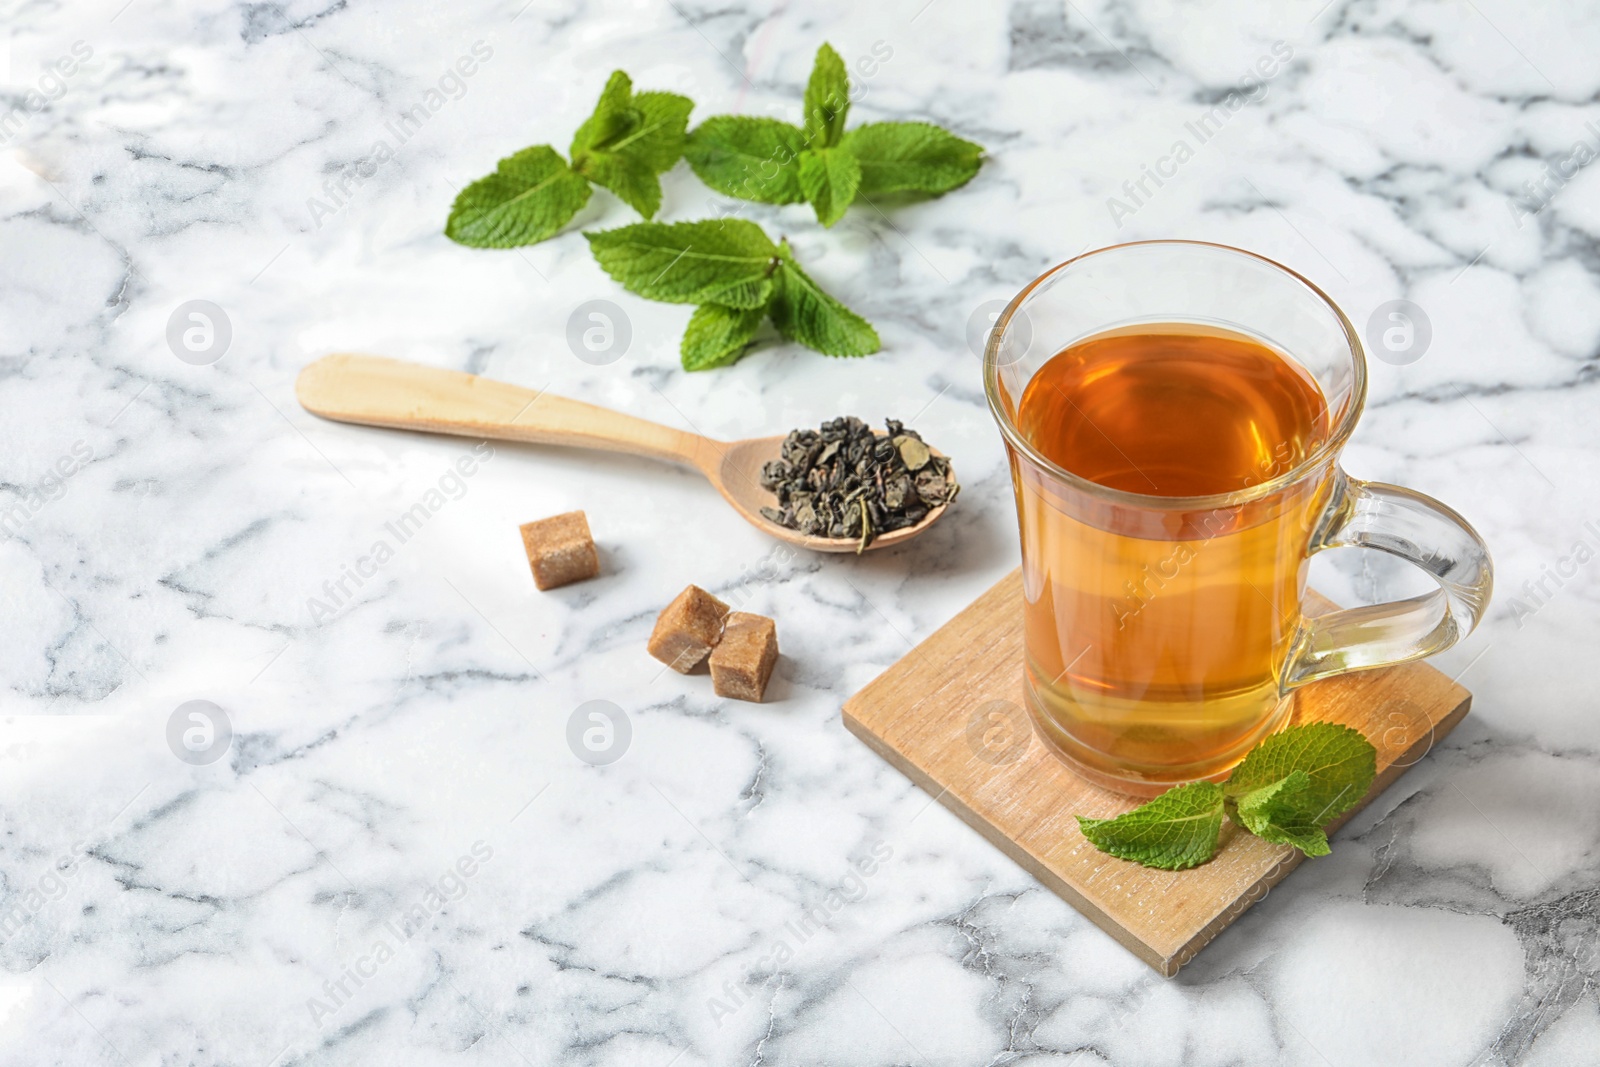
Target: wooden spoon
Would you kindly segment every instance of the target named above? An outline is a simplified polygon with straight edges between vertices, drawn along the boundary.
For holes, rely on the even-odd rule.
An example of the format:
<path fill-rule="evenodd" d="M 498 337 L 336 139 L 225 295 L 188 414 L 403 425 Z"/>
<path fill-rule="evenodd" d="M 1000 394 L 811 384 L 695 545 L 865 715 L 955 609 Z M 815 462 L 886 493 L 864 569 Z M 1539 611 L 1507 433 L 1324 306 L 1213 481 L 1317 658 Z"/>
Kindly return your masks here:
<path fill-rule="evenodd" d="M 699 470 L 743 518 L 767 534 L 800 547 L 823 552 L 859 551 L 859 539 L 809 536 L 774 523 L 759 513 L 762 506 L 776 506 L 776 496 L 759 484 L 763 464 L 779 457 L 784 435 L 725 443 L 585 403 L 469 374 L 367 355 L 340 353 L 326 356 L 304 367 L 296 382 L 296 394 L 304 409 L 334 421 L 452 435 L 596 449 L 645 456 L 689 465 Z M 928 528 L 948 507 L 941 504 L 915 525 L 879 535 L 868 547 L 874 549 L 901 544 Z"/>

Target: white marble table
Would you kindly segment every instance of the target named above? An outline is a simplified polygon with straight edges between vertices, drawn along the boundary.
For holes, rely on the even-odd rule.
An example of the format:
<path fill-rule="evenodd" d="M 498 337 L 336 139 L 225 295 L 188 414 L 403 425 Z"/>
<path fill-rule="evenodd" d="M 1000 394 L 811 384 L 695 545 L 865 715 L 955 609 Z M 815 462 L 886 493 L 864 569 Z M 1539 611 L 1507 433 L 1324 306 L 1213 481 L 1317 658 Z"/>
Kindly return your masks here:
<path fill-rule="evenodd" d="M 0 578 L 0 908 L 0 1064 L 829 1064 L 1590 1064 L 1600 1060 L 1600 729 L 1595 678 L 1600 531 L 1600 165 L 1600 14 L 1592 3 L 1113 2 L 635 3 L 78 0 L 10 7 L 0 165 Z M 1352 474 L 1413 485 L 1462 509 L 1495 550 L 1501 593 L 1483 630 L 1439 662 L 1478 695 L 1470 719 L 1174 981 L 1161 980 L 844 732 L 840 702 L 1016 564 L 1007 474 L 965 336 L 971 312 L 1083 248 L 1156 235 L 1220 240 L 1272 255 L 1322 283 L 1359 323 L 1394 298 L 1425 309 L 1433 340 L 1414 363 L 1373 362 L 1371 405 L 1347 457 Z M 514 148 L 567 140 L 612 68 L 694 97 L 698 111 L 794 114 L 812 53 L 825 37 L 849 60 L 889 48 L 853 119 L 930 118 L 988 146 L 993 158 L 966 190 L 885 216 L 860 207 L 825 234 L 802 207 L 751 210 L 828 285 L 879 324 L 885 351 L 853 362 L 771 344 L 730 370 L 688 376 L 676 366 L 685 309 L 628 297 L 599 271 L 576 234 L 515 253 L 461 249 L 440 236 L 454 191 Z M 636 460 L 506 445 L 452 480 L 471 443 L 324 424 L 296 407 L 292 380 L 312 357 L 347 348 L 476 371 L 726 438 L 781 431 L 843 413 L 908 418 L 954 458 L 967 490 L 951 517 L 914 546 L 861 559 L 779 555 L 691 473 Z M 665 674 L 642 651 L 654 612 L 690 580 L 779 618 L 784 656 L 767 705 L 719 701 L 705 679 Z M 601 579 L 542 596 L 528 580 L 515 525 L 584 507 L 604 554 Z M 633 341 L 615 363 L 582 363 L 565 341 L 573 309 L 596 298 L 626 309 Z M 565 742 L 569 715 L 591 699 L 624 708 L 632 741 L 609 766 L 580 763 Z M 223 708 L 233 736 L 219 760 L 190 766 L 168 747 L 169 719 L 191 699 Z M 167 322 L 189 300 L 213 301 L 232 327 L 223 358 L 201 366 L 174 357 Z M 358 164 L 477 41 L 493 52 L 380 167 Z M 445 502 L 383 565 L 346 579 L 396 517 L 437 488 Z M 1404 575 L 1321 560 L 1315 581 L 1337 596 L 1385 597 Z M 1186 131 L 1275 49 L 1284 62 L 1201 143 Z M 725 206 L 682 165 L 665 178 L 665 219 L 699 218 Z M 601 192 L 578 220 L 591 229 L 633 218 Z"/>

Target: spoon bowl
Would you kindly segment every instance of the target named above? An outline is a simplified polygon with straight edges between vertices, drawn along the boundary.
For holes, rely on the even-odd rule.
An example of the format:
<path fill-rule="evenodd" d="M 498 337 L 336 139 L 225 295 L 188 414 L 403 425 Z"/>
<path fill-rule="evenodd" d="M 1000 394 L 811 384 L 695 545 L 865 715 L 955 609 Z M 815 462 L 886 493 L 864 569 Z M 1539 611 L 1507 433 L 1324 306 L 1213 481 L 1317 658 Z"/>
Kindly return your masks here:
<path fill-rule="evenodd" d="M 760 475 L 764 464 L 779 458 L 786 435 L 747 439 L 726 444 L 715 475 L 708 473 L 708 478 L 730 504 L 749 521 L 771 535 L 798 546 L 821 552 L 861 552 L 860 539 L 811 536 L 773 522 L 761 514 L 761 508 L 777 505 L 776 495 L 761 486 Z M 942 504 L 932 509 L 917 524 L 877 535 L 865 549 L 870 550 L 902 543 L 922 532 L 942 515 L 949 504 Z"/>
<path fill-rule="evenodd" d="M 723 442 L 592 405 L 469 374 L 368 355 L 338 353 L 317 360 L 303 368 L 296 382 L 297 399 L 307 411 L 333 421 L 461 436 L 596 449 L 651 457 L 694 467 L 701 472 L 744 519 L 774 538 L 818 552 L 860 552 L 860 538 L 814 537 L 772 522 L 760 510 L 777 504 L 775 495 L 761 486 L 761 467 L 780 456 L 785 435 Z M 947 503 L 934 508 L 916 525 L 878 535 L 867 547 L 867 551 L 903 543 L 930 527 L 949 507 Z"/>

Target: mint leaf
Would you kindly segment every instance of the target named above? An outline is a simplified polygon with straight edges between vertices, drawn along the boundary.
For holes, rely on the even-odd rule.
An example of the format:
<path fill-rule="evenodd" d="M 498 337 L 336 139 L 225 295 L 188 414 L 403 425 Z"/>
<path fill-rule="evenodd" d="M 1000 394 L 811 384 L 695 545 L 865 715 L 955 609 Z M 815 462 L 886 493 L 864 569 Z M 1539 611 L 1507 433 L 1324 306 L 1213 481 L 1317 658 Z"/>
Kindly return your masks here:
<path fill-rule="evenodd" d="M 581 157 L 577 165 L 578 173 L 593 182 L 607 188 L 646 219 L 652 218 L 660 206 L 661 192 L 659 181 L 655 173 L 644 163 L 624 154 L 610 153 L 589 153 Z"/>
<path fill-rule="evenodd" d="M 1294 811 L 1293 801 L 1297 794 L 1302 794 L 1310 787 L 1310 778 L 1306 771 L 1297 769 L 1287 776 L 1269 784 L 1236 796 L 1236 809 L 1242 824 L 1255 833 L 1257 825 L 1265 825 L 1276 810 Z M 1290 803 L 1285 804 L 1286 797 Z"/>
<path fill-rule="evenodd" d="M 839 143 L 850 103 L 848 78 L 843 60 L 829 44 L 823 43 L 818 50 L 804 96 L 804 130 L 807 143 L 814 148 L 830 147 Z"/>
<path fill-rule="evenodd" d="M 595 149 L 604 149 L 642 124 L 642 116 L 632 105 L 631 79 L 625 72 L 618 70 L 612 73 L 601 93 L 593 113 L 575 132 L 569 151 L 575 162 L 583 152 Z"/>
<path fill-rule="evenodd" d="M 1304 771 L 1309 781 L 1304 789 L 1279 796 L 1277 804 L 1293 804 L 1293 815 L 1301 824 L 1320 827 L 1351 808 L 1368 792 L 1375 777 L 1376 750 L 1359 731 L 1337 724 L 1324 722 L 1292 727 L 1264 740 L 1242 760 L 1225 785 L 1230 796 L 1238 798 L 1289 777 L 1296 771 Z M 1286 824 L 1291 815 L 1287 813 L 1273 821 Z"/>
<path fill-rule="evenodd" d="M 1148 866 L 1166 870 L 1179 870 L 1191 868 L 1212 858 L 1216 851 L 1224 812 L 1224 793 L 1222 787 L 1210 782 L 1200 781 L 1174 788 L 1141 806 L 1114 818 L 1099 820 L 1077 816 L 1083 835 L 1101 851 Z"/>
<path fill-rule="evenodd" d="M 1294 846 L 1308 856 L 1330 855 L 1331 849 L 1325 831 L 1316 825 L 1298 822 L 1286 823 L 1266 822 L 1259 831 L 1251 831 L 1269 842 Z"/>
<path fill-rule="evenodd" d="M 607 188 L 649 220 L 659 208 L 661 195 L 658 174 L 673 167 L 685 147 L 687 119 L 694 104 L 685 97 L 663 92 L 633 94 L 629 77 L 620 70 L 612 74 L 592 114 L 574 134 L 571 149 L 574 171 Z"/>
<path fill-rule="evenodd" d="M 658 174 L 670 170 L 682 156 L 687 142 L 687 122 L 694 105 L 688 98 L 668 92 L 652 91 L 634 94 L 633 103 L 641 117 L 641 124 L 610 145 L 610 151 L 626 154 L 649 166 Z"/>
<path fill-rule="evenodd" d="M 824 148 L 805 152 L 799 159 L 799 176 L 801 187 L 814 208 L 818 221 L 829 228 L 842 217 L 855 196 L 861 180 L 861 170 L 856 160 L 847 151 L 836 148 Z"/>
<path fill-rule="evenodd" d="M 1297 769 L 1285 778 L 1240 795 L 1237 799 L 1234 815 L 1235 821 L 1256 835 L 1274 843 L 1289 844 L 1312 856 L 1329 854 L 1330 850 L 1325 832 L 1302 812 L 1304 796 L 1311 786 L 1310 776 L 1305 770 Z"/>
<path fill-rule="evenodd" d="M 870 324 L 823 291 L 794 261 L 786 242 L 780 248 L 780 266 L 776 274 L 777 288 L 769 308 L 773 323 L 785 337 L 829 356 L 863 356 L 877 351 L 882 346 L 878 335 Z"/>
<path fill-rule="evenodd" d="M 1321 828 L 1300 813 L 1304 795 L 1311 785 L 1310 776 L 1303 770 L 1296 770 L 1287 777 L 1239 796 L 1232 814 L 1235 821 L 1257 836 L 1269 841 L 1294 845 L 1310 855 L 1323 855 L 1329 852 L 1326 835 Z"/>
<path fill-rule="evenodd" d="M 658 174 L 670 169 L 682 155 L 687 140 L 686 129 L 693 102 L 677 94 L 656 91 L 633 94 L 627 74 L 617 70 L 603 92 L 595 112 L 575 133 L 571 149 L 575 164 L 587 153 L 623 154 Z"/>
<path fill-rule="evenodd" d="M 777 249 L 758 225 L 744 220 L 730 219 L 670 224 L 642 223 L 585 235 L 600 266 L 621 285 L 642 297 L 672 303 L 712 303 L 741 308 L 759 307 L 772 297 Z"/>
<path fill-rule="evenodd" d="M 529 147 L 499 161 L 495 172 L 468 185 L 455 197 L 445 230 L 446 236 L 461 244 L 475 247 L 506 248 L 535 243 L 553 236 L 583 208 L 591 193 L 588 183 L 570 169 L 562 157 L 549 146 Z"/>
<path fill-rule="evenodd" d="M 767 308 L 776 292 L 777 280 L 774 275 L 757 279 L 738 282 L 716 292 L 715 303 L 734 309 L 745 310 L 753 309 L 760 310 Z"/>
<path fill-rule="evenodd" d="M 684 154 L 697 176 L 712 189 L 737 198 L 778 205 L 801 202 L 805 197 L 799 182 L 797 159 L 805 148 L 805 133 L 795 126 L 774 119 L 720 115 L 707 120 L 690 133 Z"/>
<path fill-rule="evenodd" d="M 706 303 L 695 310 L 687 327 L 680 346 L 681 363 L 685 370 L 695 371 L 730 365 L 741 357 L 755 334 L 765 313 L 765 307 L 741 309 Z"/>
<path fill-rule="evenodd" d="M 861 171 L 860 195 L 868 197 L 893 192 L 941 194 L 963 185 L 979 171 L 983 150 L 981 146 L 957 137 L 937 126 L 919 122 L 881 122 L 862 126 L 845 134 L 840 146 L 857 158 Z"/>

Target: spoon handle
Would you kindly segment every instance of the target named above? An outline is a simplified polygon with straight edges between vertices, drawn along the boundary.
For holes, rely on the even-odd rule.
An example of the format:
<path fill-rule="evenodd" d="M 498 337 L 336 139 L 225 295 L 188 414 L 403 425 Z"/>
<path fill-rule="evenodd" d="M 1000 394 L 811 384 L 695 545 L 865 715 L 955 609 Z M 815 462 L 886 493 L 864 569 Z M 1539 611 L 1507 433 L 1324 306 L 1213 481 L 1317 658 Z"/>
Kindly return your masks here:
<path fill-rule="evenodd" d="M 304 409 L 329 420 L 434 433 L 586 448 L 649 456 L 704 468 L 716 451 L 707 438 L 600 407 L 457 371 L 360 354 L 340 353 L 323 357 L 303 368 L 296 382 L 296 394 Z"/>

